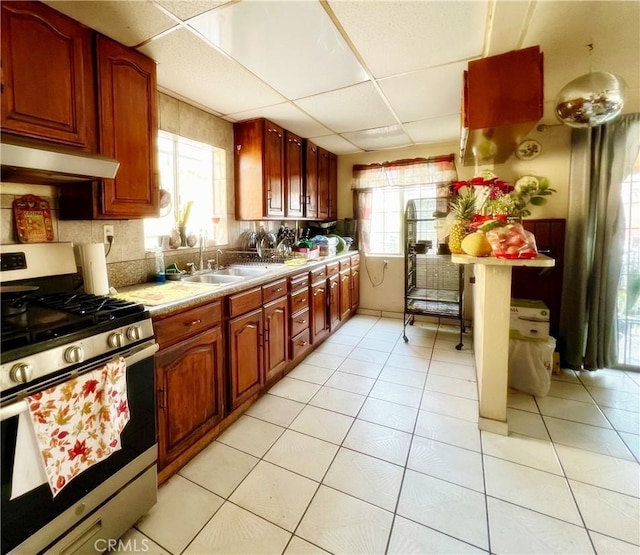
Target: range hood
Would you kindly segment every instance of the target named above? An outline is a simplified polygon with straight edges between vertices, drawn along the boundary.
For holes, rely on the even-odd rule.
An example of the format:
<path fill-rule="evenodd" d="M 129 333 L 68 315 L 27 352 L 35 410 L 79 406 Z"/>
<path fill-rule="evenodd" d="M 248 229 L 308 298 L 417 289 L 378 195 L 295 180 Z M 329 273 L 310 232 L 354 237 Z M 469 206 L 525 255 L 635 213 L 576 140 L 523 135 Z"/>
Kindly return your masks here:
<path fill-rule="evenodd" d="M 53 150 L 39 146 L 4 142 L 0 143 L 1 178 L 5 181 L 24 181 L 36 183 L 52 184 L 77 181 L 88 181 L 105 178 L 114 178 L 121 163 L 113 159 L 101 156 L 68 149 L 59 149 Z"/>

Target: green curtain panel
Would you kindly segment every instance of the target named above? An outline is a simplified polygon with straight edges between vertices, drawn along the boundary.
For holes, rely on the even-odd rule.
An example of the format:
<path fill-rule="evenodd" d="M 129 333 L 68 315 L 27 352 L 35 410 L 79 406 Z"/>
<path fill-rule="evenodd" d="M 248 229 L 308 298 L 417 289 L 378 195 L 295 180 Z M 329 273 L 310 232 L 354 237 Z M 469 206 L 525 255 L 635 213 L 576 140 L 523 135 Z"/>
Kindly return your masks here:
<path fill-rule="evenodd" d="M 574 129 L 572 133 L 572 148 L 569 187 L 569 201 L 559 342 L 563 365 L 568 368 L 593 370 L 615 366 L 617 362 L 617 339 L 616 306 L 623 251 L 624 221 L 621 199 L 621 184 L 631 172 L 640 148 L 640 113 L 624 115 L 612 122 L 590 129 Z"/>

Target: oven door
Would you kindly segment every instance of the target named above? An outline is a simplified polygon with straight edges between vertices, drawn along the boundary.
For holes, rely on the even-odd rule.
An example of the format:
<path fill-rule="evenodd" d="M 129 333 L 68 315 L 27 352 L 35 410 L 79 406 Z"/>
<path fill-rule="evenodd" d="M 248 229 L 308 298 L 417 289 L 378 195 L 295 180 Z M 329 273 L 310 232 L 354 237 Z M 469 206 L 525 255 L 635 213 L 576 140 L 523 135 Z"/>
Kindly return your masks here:
<path fill-rule="evenodd" d="M 0 409 L 1 425 L 1 461 L 2 555 L 19 547 L 17 551 L 34 553 L 41 551 L 119 491 L 128 483 L 155 463 L 157 456 L 155 410 L 154 366 L 153 355 L 158 349 L 157 343 L 151 341 L 122 354 L 127 362 L 127 390 L 130 418 L 121 435 L 122 448 L 106 459 L 86 470 L 71 481 L 54 499 L 48 484 L 44 484 L 11 501 L 11 488 L 19 413 L 26 409 L 26 401 L 17 401 Z M 104 360 L 86 367 L 81 373 L 88 372 L 105 364 Z"/>

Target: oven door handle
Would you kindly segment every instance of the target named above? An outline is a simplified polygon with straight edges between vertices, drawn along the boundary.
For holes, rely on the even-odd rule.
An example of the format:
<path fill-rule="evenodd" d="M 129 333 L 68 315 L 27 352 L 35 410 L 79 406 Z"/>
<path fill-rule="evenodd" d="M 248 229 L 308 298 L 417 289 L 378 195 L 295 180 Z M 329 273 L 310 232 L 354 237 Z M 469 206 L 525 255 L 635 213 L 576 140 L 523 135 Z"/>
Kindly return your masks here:
<path fill-rule="evenodd" d="M 124 357 L 126 362 L 127 368 L 141 361 L 154 355 L 159 350 L 159 346 L 156 342 L 152 344 L 144 346 L 131 352 Z M 0 408 L 0 422 L 4 421 L 28 410 L 28 406 L 26 400 L 21 400 L 4 407 Z"/>

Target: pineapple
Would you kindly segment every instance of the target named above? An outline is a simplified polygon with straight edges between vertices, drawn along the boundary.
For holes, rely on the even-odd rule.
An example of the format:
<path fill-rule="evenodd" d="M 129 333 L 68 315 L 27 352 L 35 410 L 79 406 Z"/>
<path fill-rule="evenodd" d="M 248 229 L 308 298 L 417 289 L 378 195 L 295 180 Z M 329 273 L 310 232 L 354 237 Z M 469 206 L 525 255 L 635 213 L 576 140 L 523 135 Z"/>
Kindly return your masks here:
<path fill-rule="evenodd" d="M 475 201 L 475 194 L 473 190 L 469 190 L 463 194 L 456 197 L 450 203 L 451 212 L 455 218 L 455 221 L 449 235 L 449 248 L 452 254 L 460 254 L 464 253 L 461 246 L 462 241 L 466 234 L 466 227 L 474 215 L 476 210 Z"/>

